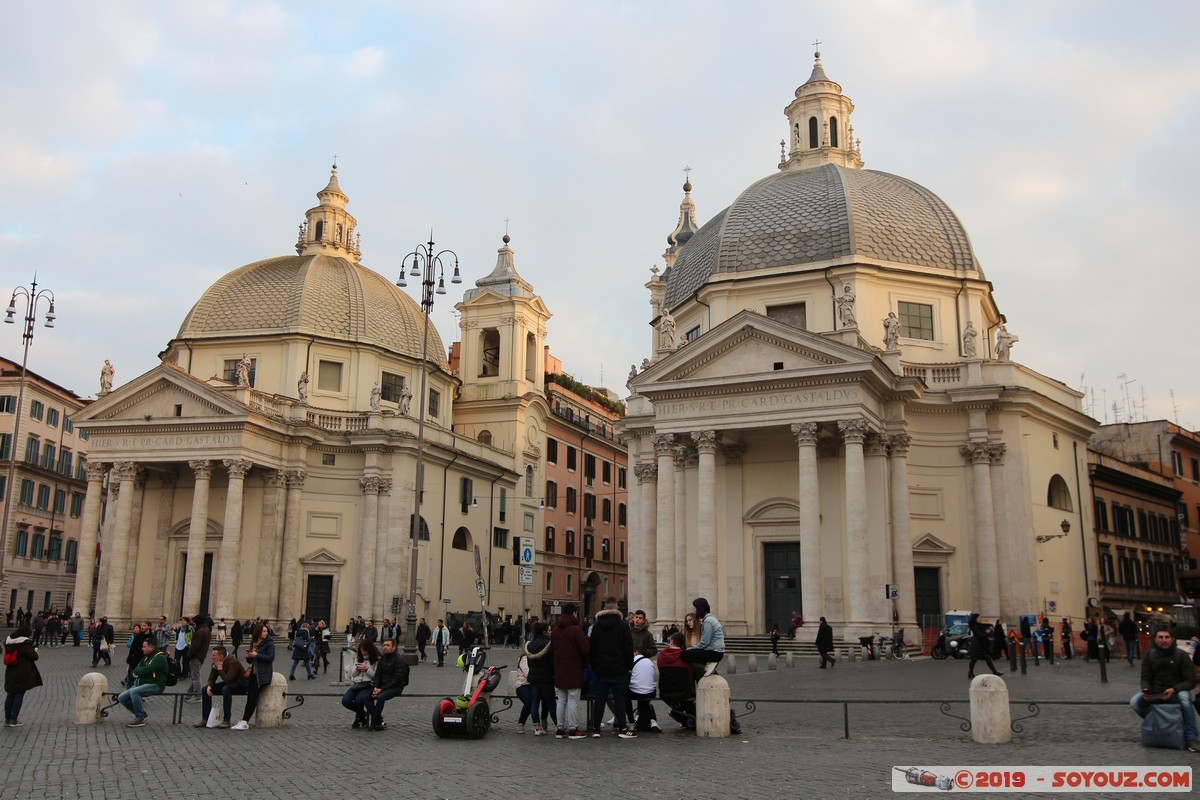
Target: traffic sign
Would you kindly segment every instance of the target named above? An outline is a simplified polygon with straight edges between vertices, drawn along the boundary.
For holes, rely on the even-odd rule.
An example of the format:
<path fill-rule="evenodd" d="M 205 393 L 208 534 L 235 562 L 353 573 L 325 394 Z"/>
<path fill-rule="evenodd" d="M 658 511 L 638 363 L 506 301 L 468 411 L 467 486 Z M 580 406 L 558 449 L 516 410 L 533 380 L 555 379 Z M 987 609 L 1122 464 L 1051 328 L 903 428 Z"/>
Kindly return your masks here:
<path fill-rule="evenodd" d="M 887 584 L 886 591 L 886 598 L 892 600 L 898 599 L 899 595 L 899 588 L 898 584 Z"/>
<path fill-rule="evenodd" d="M 533 568 L 529 566 L 518 566 L 518 585 L 525 586 L 533 586 Z"/>
<path fill-rule="evenodd" d="M 478 596 L 481 598 L 485 597 L 486 593 L 486 586 L 484 580 L 480 577 L 476 579 L 475 584 Z"/>
<path fill-rule="evenodd" d="M 520 549 L 519 553 L 521 566 L 526 567 L 531 566 L 535 564 L 535 541 L 533 537 L 519 537 L 520 541 Z"/>

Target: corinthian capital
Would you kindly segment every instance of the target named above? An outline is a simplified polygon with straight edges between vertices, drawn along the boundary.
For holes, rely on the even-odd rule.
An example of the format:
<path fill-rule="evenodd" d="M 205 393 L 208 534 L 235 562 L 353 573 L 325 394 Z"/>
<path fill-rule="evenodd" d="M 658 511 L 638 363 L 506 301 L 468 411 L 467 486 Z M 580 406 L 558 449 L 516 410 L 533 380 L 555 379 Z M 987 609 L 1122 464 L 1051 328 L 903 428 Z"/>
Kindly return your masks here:
<path fill-rule="evenodd" d="M 715 454 L 717 449 L 717 444 L 719 436 L 717 432 L 713 430 L 691 432 L 691 437 L 699 453 L 704 454 Z"/>
<path fill-rule="evenodd" d="M 288 489 L 302 489 L 307 476 L 306 470 L 300 470 L 290 470 L 285 473 L 285 480 Z"/>
<path fill-rule="evenodd" d="M 911 444 L 911 436 L 906 433 L 893 434 L 889 438 L 889 448 L 893 456 L 906 456 Z"/>
<path fill-rule="evenodd" d="M 960 452 L 966 461 L 973 464 L 980 463 L 987 463 L 990 459 L 990 446 L 988 442 L 969 442 L 960 446 Z"/>
<path fill-rule="evenodd" d="M 634 473 L 640 484 L 644 484 L 649 482 L 653 482 L 657 480 L 657 465 L 653 463 L 639 463 L 634 466 Z"/>
<path fill-rule="evenodd" d="M 817 442 L 819 424 L 812 422 L 792 424 L 791 429 L 796 441 L 799 446 L 815 446 Z"/>
<path fill-rule="evenodd" d="M 193 471 L 196 479 L 201 480 L 207 480 L 211 478 L 212 462 L 207 460 L 189 460 L 188 465 Z"/>
<path fill-rule="evenodd" d="M 379 478 L 376 476 L 368 476 L 359 479 L 359 481 L 363 494 L 367 495 L 378 494 L 379 492 Z"/>
<path fill-rule="evenodd" d="M 989 462 L 994 465 L 999 465 L 1003 464 L 1003 460 L 1006 453 L 1006 444 L 999 442 L 992 442 L 988 444 L 988 452 Z"/>
<path fill-rule="evenodd" d="M 675 438 L 673 434 L 655 434 L 651 436 L 651 443 L 654 448 L 656 456 L 660 457 L 667 456 L 672 456 L 675 442 Z"/>
<path fill-rule="evenodd" d="M 97 481 L 102 481 L 107 470 L 107 466 L 101 462 L 85 462 L 84 467 L 88 482 Z"/>
<path fill-rule="evenodd" d="M 378 477 L 379 487 L 379 495 L 390 495 L 393 484 L 393 478 Z"/>
<path fill-rule="evenodd" d="M 227 459 L 222 461 L 229 474 L 230 480 L 242 480 L 253 466 L 253 462 L 243 459 Z"/>
<path fill-rule="evenodd" d="M 140 468 L 136 462 L 132 461 L 117 462 L 114 466 L 114 471 L 118 480 L 122 482 L 129 481 L 136 481 Z"/>
<path fill-rule="evenodd" d="M 838 421 L 838 427 L 846 443 L 862 443 L 871 429 L 867 421 L 861 418 L 845 420 Z"/>

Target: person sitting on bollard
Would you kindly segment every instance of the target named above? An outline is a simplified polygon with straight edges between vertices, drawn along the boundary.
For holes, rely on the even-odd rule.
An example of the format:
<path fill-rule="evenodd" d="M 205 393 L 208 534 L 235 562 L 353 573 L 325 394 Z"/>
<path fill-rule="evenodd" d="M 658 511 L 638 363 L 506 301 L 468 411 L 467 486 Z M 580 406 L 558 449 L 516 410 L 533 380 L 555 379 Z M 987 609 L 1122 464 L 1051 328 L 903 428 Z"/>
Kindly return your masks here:
<path fill-rule="evenodd" d="M 256 710 L 259 695 L 264 686 L 270 686 L 273 676 L 273 663 L 275 655 L 275 647 L 267 626 L 261 622 L 255 622 L 251 628 L 251 642 L 246 657 L 250 667 L 245 677 L 247 688 L 247 700 L 242 720 L 232 726 L 231 730 L 244 731 L 250 729 L 249 720 Z"/>
<path fill-rule="evenodd" d="M 193 725 L 197 728 L 211 727 L 226 728 L 231 727 L 232 699 L 235 694 L 246 694 L 246 685 L 243 679 L 246 670 L 236 657 L 230 657 L 224 644 L 213 648 L 211 656 L 211 667 L 202 696 L 202 716 L 200 721 Z M 219 695 L 223 698 L 222 713 L 219 724 L 208 725 L 212 709 L 213 698 Z"/>
<path fill-rule="evenodd" d="M 375 675 L 372 681 L 372 691 L 366 700 L 365 707 L 370 719 L 370 730 L 376 732 L 386 730 L 386 724 L 382 718 L 382 712 L 385 704 L 389 699 L 401 695 L 409 680 L 409 665 L 397 651 L 396 641 L 392 638 L 383 642 L 383 652 L 376 667 Z"/>
<path fill-rule="evenodd" d="M 700 627 L 700 639 L 696 644 L 687 648 L 682 655 L 683 660 L 689 663 L 705 665 L 703 675 L 706 676 L 714 673 L 717 663 L 723 659 L 725 646 L 723 627 L 717 618 L 712 614 L 710 605 L 706 598 L 700 597 L 692 601 Z"/>
<path fill-rule="evenodd" d="M 1131 697 L 1130 706 L 1140 717 L 1145 718 L 1152 703 L 1176 704 L 1182 706 L 1182 720 L 1187 748 L 1193 752 L 1200 752 L 1200 738 L 1197 733 L 1197 722 L 1192 693 L 1196 686 L 1196 666 L 1186 653 L 1176 647 L 1174 637 L 1168 629 L 1160 629 L 1155 633 L 1154 645 L 1142 660 L 1141 675 L 1141 692 Z"/>
<path fill-rule="evenodd" d="M 372 683 L 380 657 L 379 651 L 371 641 L 360 641 L 356 651 L 356 660 L 353 666 L 349 687 L 343 695 L 341 702 L 344 707 L 356 713 L 352 729 L 366 729 L 369 725 L 369 719 L 364 705 L 373 688 Z"/>
<path fill-rule="evenodd" d="M 143 698 L 163 692 L 166 685 L 169 662 L 165 654 L 157 648 L 154 636 L 144 637 L 141 643 L 143 656 L 138 665 L 133 668 L 134 685 L 125 689 L 118 697 L 118 702 L 133 713 L 135 718 L 127 727 L 134 728 L 144 727 L 148 716 L 143 707 Z"/>

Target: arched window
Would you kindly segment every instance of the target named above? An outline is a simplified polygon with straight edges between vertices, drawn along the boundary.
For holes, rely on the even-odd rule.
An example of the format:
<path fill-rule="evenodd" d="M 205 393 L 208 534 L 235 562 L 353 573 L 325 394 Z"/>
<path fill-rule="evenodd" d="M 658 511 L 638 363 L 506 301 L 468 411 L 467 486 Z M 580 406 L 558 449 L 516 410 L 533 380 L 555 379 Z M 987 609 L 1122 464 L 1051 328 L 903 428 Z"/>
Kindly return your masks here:
<path fill-rule="evenodd" d="M 830 121 L 830 143 L 832 147 L 838 147 L 838 121 L 836 116 L 831 116 Z"/>
<path fill-rule="evenodd" d="M 1064 479 L 1059 475 L 1055 473 L 1050 480 L 1048 487 L 1048 493 L 1047 504 L 1054 508 L 1070 512 L 1074 510 L 1072 501 L 1069 489 Z"/>
<path fill-rule="evenodd" d="M 808 128 L 809 148 L 817 148 L 819 143 L 818 132 L 818 123 L 816 117 L 810 117 L 808 124 Z"/>
<path fill-rule="evenodd" d="M 468 530 L 464 527 L 459 527 L 455 532 L 452 539 L 452 548 L 459 550 L 471 550 L 471 536 Z"/>
<path fill-rule="evenodd" d="M 419 541 L 430 541 L 430 535 L 429 528 L 425 519 L 421 516 L 419 527 Z M 409 536 L 412 537 L 412 529 L 413 515 L 410 515 L 409 526 Z"/>
<path fill-rule="evenodd" d="M 492 435 L 490 431 L 485 429 L 479 432 L 477 439 L 480 443 L 491 446 L 492 442 Z"/>
<path fill-rule="evenodd" d="M 323 240 L 324 228 L 324 224 L 323 220 L 318 220 L 314 228 L 314 241 L 319 242 Z"/>

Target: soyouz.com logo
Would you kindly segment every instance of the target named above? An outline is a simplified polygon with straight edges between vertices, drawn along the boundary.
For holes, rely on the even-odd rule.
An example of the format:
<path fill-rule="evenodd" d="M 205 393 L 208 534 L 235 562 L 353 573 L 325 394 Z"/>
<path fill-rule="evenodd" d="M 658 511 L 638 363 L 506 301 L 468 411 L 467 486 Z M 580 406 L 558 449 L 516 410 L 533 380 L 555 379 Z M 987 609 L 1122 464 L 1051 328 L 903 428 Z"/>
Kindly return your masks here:
<path fill-rule="evenodd" d="M 987 793 L 1069 792 L 1148 793 L 1190 793 L 1192 789 L 1192 771 L 1190 767 L 1102 766 L 945 766 L 913 767 L 895 766 L 892 771 L 892 789 L 896 792 L 938 792 L 953 791 Z"/>

